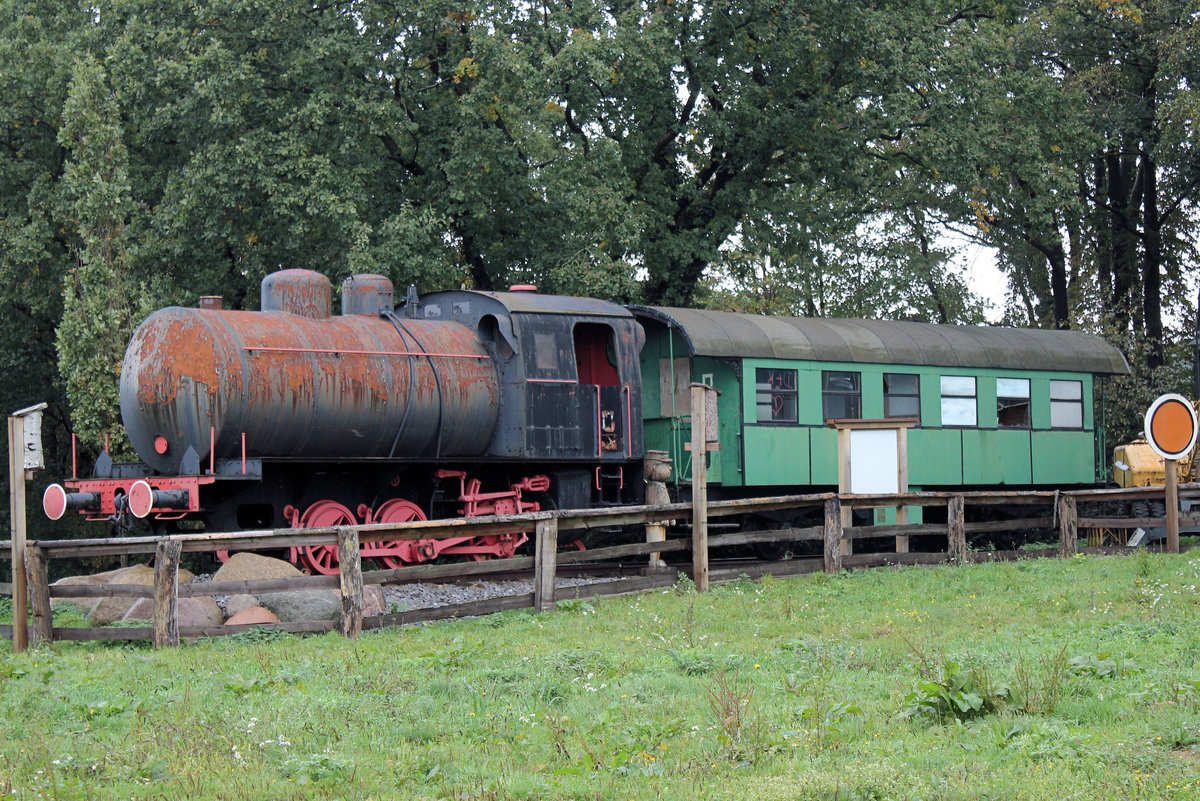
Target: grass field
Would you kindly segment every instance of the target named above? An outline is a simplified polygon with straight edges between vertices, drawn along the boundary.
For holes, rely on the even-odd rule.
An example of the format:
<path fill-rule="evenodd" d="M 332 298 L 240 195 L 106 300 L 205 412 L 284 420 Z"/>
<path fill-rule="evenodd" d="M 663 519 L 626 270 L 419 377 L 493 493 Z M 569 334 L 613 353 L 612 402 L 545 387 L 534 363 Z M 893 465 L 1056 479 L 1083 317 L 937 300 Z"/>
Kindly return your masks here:
<path fill-rule="evenodd" d="M 873 571 L 725 584 L 700 597 L 685 582 L 671 591 L 605 601 L 565 603 L 552 614 L 506 613 L 483 619 L 367 634 L 355 642 L 332 635 L 301 638 L 260 632 L 157 653 L 141 646 L 62 644 L 16 656 L 0 645 L 0 799 L 120 798 L 753 799 L 1198 799 L 1200 789 L 1200 556 L 1141 555 Z"/>

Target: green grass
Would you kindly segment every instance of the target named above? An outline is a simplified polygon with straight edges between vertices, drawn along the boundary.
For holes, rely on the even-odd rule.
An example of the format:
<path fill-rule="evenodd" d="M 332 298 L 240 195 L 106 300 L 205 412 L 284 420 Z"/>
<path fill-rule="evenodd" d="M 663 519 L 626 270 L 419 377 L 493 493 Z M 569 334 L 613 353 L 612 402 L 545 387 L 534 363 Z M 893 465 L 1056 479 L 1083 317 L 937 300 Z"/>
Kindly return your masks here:
<path fill-rule="evenodd" d="M 60 644 L 18 656 L 0 648 L 0 798 L 44 798 L 817 799 L 1200 799 L 1200 558 L 1142 553 L 1132 556 L 872 571 L 726 584 L 701 597 L 688 587 L 621 599 L 566 603 L 552 614 L 506 613 L 483 619 L 366 634 L 360 639 L 254 635 L 195 643 L 164 653 L 133 645 Z"/>

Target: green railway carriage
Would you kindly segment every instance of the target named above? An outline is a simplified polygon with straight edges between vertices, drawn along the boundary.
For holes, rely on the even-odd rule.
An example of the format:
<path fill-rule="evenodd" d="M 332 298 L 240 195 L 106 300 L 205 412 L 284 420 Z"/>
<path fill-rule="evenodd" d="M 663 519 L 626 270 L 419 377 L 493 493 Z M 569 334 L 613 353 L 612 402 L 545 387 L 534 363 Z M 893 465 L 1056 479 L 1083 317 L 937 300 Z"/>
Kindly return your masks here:
<path fill-rule="evenodd" d="M 677 308 L 633 307 L 648 336 L 641 354 L 645 447 L 668 451 L 677 466 L 676 481 L 689 478 L 690 383 L 703 382 L 717 388 L 720 449 L 710 454 L 709 481 L 731 493 L 769 488 L 791 491 L 836 488 L 838 481 L 837 431 L 830 420 L 908 419 L 908 487 L 928 490 L 964 487 L 1034 488 L 1087 484 L 1097 481 L 1103 433 L 1092 408 L 1100 378 L 1130 372 L 1122 354 L 1101 340 L 1078 332 L 841 319 L 784 318 Z"/>

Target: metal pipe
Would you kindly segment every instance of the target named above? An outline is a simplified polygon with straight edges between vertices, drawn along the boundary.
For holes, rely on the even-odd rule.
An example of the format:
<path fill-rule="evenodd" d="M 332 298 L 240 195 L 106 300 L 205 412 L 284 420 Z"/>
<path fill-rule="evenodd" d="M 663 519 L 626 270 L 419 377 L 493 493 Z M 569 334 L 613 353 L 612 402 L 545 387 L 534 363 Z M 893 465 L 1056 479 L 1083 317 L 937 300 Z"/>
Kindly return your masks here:
<path fill-rule="evenodd" d="M 487 355 L 448 352 L 444 353 L 438 352 L 432 353 L 424 352 L 359 350 L 280 347 L 259 347 L 247 346 L 242 349 L 247 352 L 288 353 L 298 353 L 348 355 L 394 356 L 412 357 L 416 356 L 423 357 L 474 359 L 482 360 L 491 358 Z M 389 312 L 384 315 L 393 314 Z"/>
<path fill-rule="evenodd" d="M 388 456 L 391 459 L 395 454 L 400 438 L 406 427 L 412 405 L 412 401 L 415 385 L 415 361 L 411 355 L 408 359 L 409 375 L 408 386 L 404 412 L 397 428 Z M 401 342 L 407 344 L 405 333 L 407 329 L 398 325 L 395 320 L 388 319 L 401 338 Z M 381 314 L 386 320 L 389 312 L 385 311 Z"/>
<path fill-rule="evenodd" d="M 408 330 L 401 319 L 392 311 L 385 311 L 384 316 L 399 330 L 404 330 L 413 340 L 427 358 L 434 378 L 438 396 L 438 415 L 436 427 L 436 438 L 435 457 L 440 459 L 443 435 L 443 423 L 445 415 L 445 409 L 444 392 L 440 374 L 432 358 L 438 354 L 429 354 L 418 338 Z M 410 382 L 410 390 L 413 383 Z"/>

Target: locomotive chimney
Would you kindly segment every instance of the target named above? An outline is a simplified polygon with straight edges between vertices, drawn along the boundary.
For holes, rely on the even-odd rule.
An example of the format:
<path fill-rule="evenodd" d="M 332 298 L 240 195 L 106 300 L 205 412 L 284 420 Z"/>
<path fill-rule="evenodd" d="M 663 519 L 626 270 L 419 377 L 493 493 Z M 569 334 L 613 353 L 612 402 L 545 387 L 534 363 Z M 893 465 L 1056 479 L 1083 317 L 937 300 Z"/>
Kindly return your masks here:
<path fill-rule="evenodd" d="M 223 310 L 223 296 L 201 296 L 199 300 L 199 308 L 207 310 Z"/>

